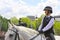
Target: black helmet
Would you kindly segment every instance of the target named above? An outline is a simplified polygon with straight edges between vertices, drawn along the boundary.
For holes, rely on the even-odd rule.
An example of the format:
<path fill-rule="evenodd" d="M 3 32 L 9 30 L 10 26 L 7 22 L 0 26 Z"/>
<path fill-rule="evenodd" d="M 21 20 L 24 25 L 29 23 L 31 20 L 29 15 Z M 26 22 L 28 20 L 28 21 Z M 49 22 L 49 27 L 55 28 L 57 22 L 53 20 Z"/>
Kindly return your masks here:
<path fill-rule="evenodd" d="M 52 7 L 48 6 L 47 5 L 44 9 L 44 11 L 47 10 L 51 11 L 49 12 L 52 13 Z"/>

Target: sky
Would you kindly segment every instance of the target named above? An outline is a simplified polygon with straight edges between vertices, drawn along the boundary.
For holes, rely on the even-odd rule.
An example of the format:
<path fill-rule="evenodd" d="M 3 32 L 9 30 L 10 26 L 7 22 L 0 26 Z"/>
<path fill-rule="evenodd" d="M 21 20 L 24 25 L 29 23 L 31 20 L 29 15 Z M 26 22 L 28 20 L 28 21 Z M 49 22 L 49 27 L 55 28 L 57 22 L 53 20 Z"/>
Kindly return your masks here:
<path fill-rule="evenodd" d="M 58 15 L 60 15 L 60 0 L 0 0 L 0 15 L 2 15 L 4 17 L 8 18 L 8 19 L 15 16 L 16 17 L 18 18 L 27 16 L 31 15 L 29 16 L 35 16 L 39 17 L 44 13 L 43 9 L 47 6 L 51 6 L 53 9 L 53 15 L 52 13 L 53 16 Z"/>

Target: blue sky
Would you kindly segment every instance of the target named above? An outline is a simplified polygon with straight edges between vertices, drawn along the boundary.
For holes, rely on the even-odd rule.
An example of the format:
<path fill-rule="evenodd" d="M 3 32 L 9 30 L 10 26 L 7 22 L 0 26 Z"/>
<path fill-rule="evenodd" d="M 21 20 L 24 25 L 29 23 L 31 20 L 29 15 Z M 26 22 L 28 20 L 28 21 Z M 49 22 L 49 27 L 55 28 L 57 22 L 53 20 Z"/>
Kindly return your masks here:
<path fill-rule="evenodd" d="M 39 16 L 45 12 L 43 10 L 45 6 L 51 6 L 53 9 L 53 15 L 52 13 L 53 16 L 58 15 L 60 15 L 59 12 L 60 14 L 60 0 L 0 0 L 0 15 L 4 16 L 2 17 L 10 18 L 14 16 L 18 17 L 16 18 L 24 17 L 30 15 L 36 16 L 37 15 L 39 17 L 41 17 Z"/>
<path fill-rule="evenodd" d="M 32 6 L 36 6 L 40 1 L 41 0 L 22 0 L 25 2 L 29 5 Z"/>
<path fill-rule="evenodd" d="M 48 0 L 22 0 L 25 2 L 29 5 L 32 6 L 36 6 L 38 3 L 42 2 L 46 2 Z"/>

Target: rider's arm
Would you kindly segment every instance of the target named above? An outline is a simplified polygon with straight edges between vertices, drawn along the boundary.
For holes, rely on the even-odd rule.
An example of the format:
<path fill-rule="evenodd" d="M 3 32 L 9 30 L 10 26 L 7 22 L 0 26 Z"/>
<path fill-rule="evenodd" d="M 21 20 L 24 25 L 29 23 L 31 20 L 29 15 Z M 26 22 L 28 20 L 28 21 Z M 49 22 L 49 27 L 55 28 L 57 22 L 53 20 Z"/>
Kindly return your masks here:
<path fill-rule="evenodd" d="M 48 24 L 47 25 L 47 26 L 42 29 L 43 31 L 44 32 L 48 30 L 53 26 L 54 22 L 54 18 L 52 18 Z"/>

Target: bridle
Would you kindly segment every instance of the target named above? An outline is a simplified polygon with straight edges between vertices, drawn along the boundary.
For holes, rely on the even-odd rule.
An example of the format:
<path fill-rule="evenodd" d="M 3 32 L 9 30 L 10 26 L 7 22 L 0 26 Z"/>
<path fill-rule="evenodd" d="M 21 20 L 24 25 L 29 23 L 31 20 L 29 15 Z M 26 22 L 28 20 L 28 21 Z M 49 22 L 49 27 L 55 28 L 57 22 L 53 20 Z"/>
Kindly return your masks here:
<path fill-rule="evenodd" d="M 15 31 L 11 29 L 8 29 L 14 32 L 15 34 L 16 32 L 14 40 L 17 40 L 18 37 L 18 40 L 20 40 L 18 30 L 15 28 L 17 30 Z"/>

